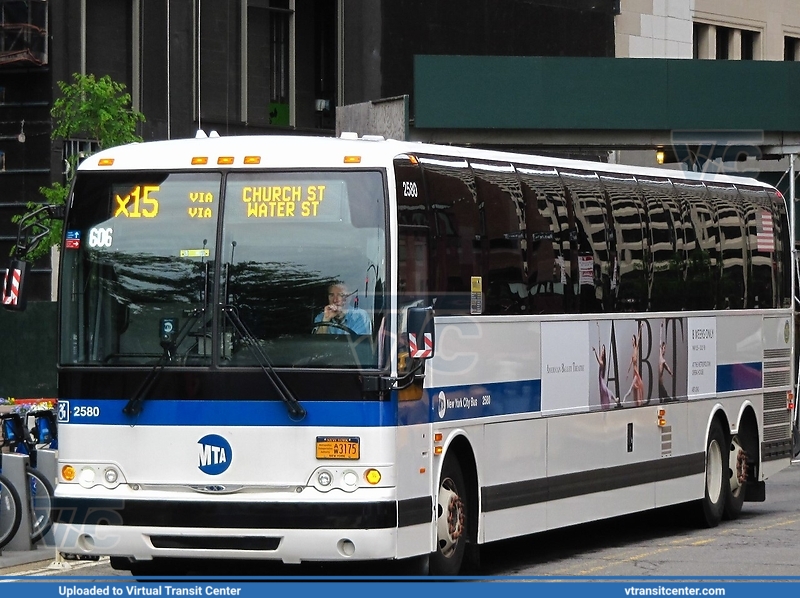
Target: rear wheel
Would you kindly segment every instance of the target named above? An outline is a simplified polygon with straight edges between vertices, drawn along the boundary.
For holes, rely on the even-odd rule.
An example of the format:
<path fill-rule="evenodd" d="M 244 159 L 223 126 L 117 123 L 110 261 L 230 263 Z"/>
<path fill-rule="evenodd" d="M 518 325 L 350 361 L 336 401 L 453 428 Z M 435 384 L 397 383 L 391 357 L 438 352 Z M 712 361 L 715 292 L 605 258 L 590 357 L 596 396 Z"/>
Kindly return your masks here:
<path fill-rule="evenodd" d="M 731 440 L 729 444 L 728 470 L 726 475 L 730 478 L 729 489 L 724 507 L 723 518 L 730 520 L 734 520 L 738 518 L 742 510 L 744 501 L 748 474 L 748 469 L 747 454 L 740 441 L 737 434 Z"/>
<path fill-rule="evenodd" d="M 19 528 L 22 514 L 20 498 L 18 493 L 8 479 L 0 474 L 0 549 L 13 539 Z"/>
<path fill-rule="evenodd" d="M 453 576 L 459 573 L 464 557 L 467 535 L 467 515 L 469 504 L 463 476 L 458 460 L 455 456 L 451 455 L 446 458 L 442 469 L 437 497 L 436 525 L 437 533 L 437 548 L 430 556 L 429 563 L 429 571 L 431 575 L 446 576 Z"/>
<path fill-rule="evenodd" d="M 707 443 L 705 461 L 705 488 L 704 497 L 700 502 L 699 512 L 701 525 L 708 527 L 716 527 L 722 518 L 727 498 L 730 493 L 728 479 L 728 446 L 721 425 L 715 419 L 710 428 Z"/>

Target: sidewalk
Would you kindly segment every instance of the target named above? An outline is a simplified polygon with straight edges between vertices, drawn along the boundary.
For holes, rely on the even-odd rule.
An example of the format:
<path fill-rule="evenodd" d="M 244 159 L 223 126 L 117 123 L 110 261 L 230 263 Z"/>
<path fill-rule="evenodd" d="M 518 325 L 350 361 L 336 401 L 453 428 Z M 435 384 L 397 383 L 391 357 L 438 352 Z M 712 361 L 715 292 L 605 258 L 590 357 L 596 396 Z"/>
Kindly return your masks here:
<path fill-rule="evenodd" d="M 4 549 L 0 550 L 0 576 L 10 575 L 14 575 L 16 572 L 39 567 L 45 567 L 55 561 L 56 557 L 55 547 L 51 546 L 45 546 L 41 542 L 35 550 L 10 550 Z"/>

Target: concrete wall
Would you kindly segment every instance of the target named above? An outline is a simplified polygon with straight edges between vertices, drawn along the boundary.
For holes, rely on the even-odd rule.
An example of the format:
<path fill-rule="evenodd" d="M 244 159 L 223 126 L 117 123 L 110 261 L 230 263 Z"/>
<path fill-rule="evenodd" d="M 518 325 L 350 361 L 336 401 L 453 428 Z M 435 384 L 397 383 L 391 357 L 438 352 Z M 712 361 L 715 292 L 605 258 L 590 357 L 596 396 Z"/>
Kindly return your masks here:
<path fill-rule="evenodd" d="M 693 58 L 694 24 L 700 25 L 700 58 L 715 58 L 717 28 L 725 35 L 730 35 L 731 59 L 739 59 L 742 31 L 755 35 L 753 59 L 779 61 L 784 59 L 784 39 L 788 36 L 800 40 L 800 3 L 791 0 L 621 0 L 621 12 L 615 19 L 616 56 L 638 58 Z"/>

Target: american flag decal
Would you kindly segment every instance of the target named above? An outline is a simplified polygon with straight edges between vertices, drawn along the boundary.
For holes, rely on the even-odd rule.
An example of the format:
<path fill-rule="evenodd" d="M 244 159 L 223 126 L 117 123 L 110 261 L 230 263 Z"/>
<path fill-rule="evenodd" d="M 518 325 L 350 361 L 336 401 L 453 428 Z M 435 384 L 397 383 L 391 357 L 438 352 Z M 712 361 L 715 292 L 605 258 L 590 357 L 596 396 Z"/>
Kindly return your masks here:
<path fill-rule="evenodd" d="M 769 211 L 761 209 L 757 223 L 757 250 L 760 252 L 766 252 L 770 253 L 774 252 L 774 230 L 772 214 Z"/>
<path fill-rule="evenodd" d="M 413 333 L 409 333 L 409 348 L 410 357 L 415 358 L 427 358 L 432 355 L 433 347 L 432 336 L 429 332 L 423 335 L 424 339 L 424 347 L 419 347 L 417 343 L 417 334 Z"/>
<path fill-rule="evenodd" d="M 9 270 L 6 270 L 3 285 L 3 295 L 2 300 L 4 305 L 10 305 L 15 306 L 18 304 L 19 294 L 19 289 L 21 277 L 21 272 L 19 269 L 15 269 L 11 271 L 12 273 L 11 285 L 9 287 Z"/>

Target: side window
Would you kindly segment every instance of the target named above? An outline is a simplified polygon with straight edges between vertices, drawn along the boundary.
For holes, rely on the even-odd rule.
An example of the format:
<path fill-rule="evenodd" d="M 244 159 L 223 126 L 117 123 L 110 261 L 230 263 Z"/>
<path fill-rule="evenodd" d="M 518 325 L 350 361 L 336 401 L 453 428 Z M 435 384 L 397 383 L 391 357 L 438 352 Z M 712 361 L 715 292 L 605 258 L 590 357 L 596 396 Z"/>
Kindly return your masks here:
<path fill-rule="evenodd" d="M 432 236 L 430 211 L 427 202 L 423 179 L 423 173 L 416 159 L 404 156 L 394 160 L 396 184 L 398 231 L 398 314 L 399 321 L 398 356 L 398 372 L 405 373 L 413 366 L 409 357 L 406 333 L 405 315 L 408 307 L 428 305 L 430 301 L 429 272 L 430 242 Z"/>
<path fill-rule="evenodd" d="M 765 189 L 737 186 L 742 202 L 748 252 L 750 265 L 750 274 L 747 287 L 747 306 L 755 308 L 775 307 L 779 306 L 777 294 L 777 271 L 772 267 L 776 244 L 779 238 L 775 233 L 777 228 L 775 224 L 777 219 L 772 210 L 772 203 Z"/>
<path fill-rule="evenodd" d="M 775 238 L 776 254 L 774 259 L 776 266 L 776 305 L 783 307 L 790 307 L 793 303 L 791 291 L 791 279 L 793 275 L 792 261 L 793 261 L 789 222 L 785 203 L 783 198 L 779 192 L 774 192 L 775 196 L 771 199 L 771 207 L 773 215 L 773 226 L 775 226 Z"/>
<path fill-rule="evenodd" d="M 569 225 L 571 219 L 564 188 L 556 171 L 548 168 L 517 165 L 516 169 L 520 180 L 526 209 L 526 229 L 527 250 L 526 254 L 530 308 L 533 314 L 549 314 L 570 312 L 575 299 L 571 282 L 572 276 L 572 243 L 570 231 L 575 229 Z"/>
<path fill-rule="evenodd" d="M 612 255 L 611 270 L 613 274 L 611 281 L 611 291 L 613 310 L 619 312 L 644 311 L 648 310 L 648 269 L 650 261 L 647 255 L 649 244 L 644 242 L 647 234 L 644 206 L 635 178 L 630 176 L 605 174 L 600 176 L 611 210 L 610 224 L 614 231 L 615 251 Z"/>
<path fill-rule="evenodd" d="M 614 311 L 612 292 L 616 290 L 617 273 L 616 264 L 612 264 L 612 254 L 615 250 L 614 231 L 610 224 L 605 194 L 601 190 L 598 176 L 594 173 L 561 169 L 559 172 L 571 199 L 576 218 L 580 292 L 580 312 L 587 313 Z"/>
<path fill-rule="evenodd" d="M 527 264 L 525 260 L 527 243 L 526 237 L 525 206 L 519 181 L 513 167 L 509 164 L 471 162 L 475 179 L 478 202 L 485 232 L 481 245 L 484 252 L 485 277 L 483 284 L 486 305 L 484 313 L 495 314 L 524 313 L 527 307 Z"/>
<path fill-rule="evenodd" d="M 738 192 L 733 185 L 719 184 L 707 184 L 708 191 L 716 208 L 720 234 L 721 258 L 721 267 L 719 272 L 718 299 L 717 307 L 723 309 L 740 309 L 746 307 L 747 288 L 749 269 L 749 257 L 746 245 L 746 238 L 744 226 L 744 216 Z"/>
<path fill-rule="evenodd" d="M 459 159 L 431 158 L 420 157 L 429 204 L 435 225 L 432 251 L 434 267 L 432 275 L 434 307 L 437 314 L 469 314 L 471 310 L 471 277 L 482 277 L 481 256 L 481 241 L 483 233 L 472 171 L 467 162 Z"/>
<path fill-rule="evenodd" d="M 422 170 L 416 162 L 408 158 L 399 158 L 394 161 L 398 212 L 398 291 L 404 302 L 419 300 L 427 297 L 429 290 L 429 240 L 431 236 L 431 228 L 430 215 L 423 184 Z"/>
<path fill-rule="evenodd" d="M 650 283 L 649 294 L 651 311 L 661 311 L 682 309 L 684 305 L 683 294 L 684 271 L 685 265 L 683 223 L 671 182 L 667 180 L 638 177 L 639 186 L 645 202 L 648 219 L 648 242 L 650 249 Z"/>
<path fill-rule="evenodd" d="M 703 184 L 674 178 L 673 185 L 676 197 L 681 209 L 682 219 L 686 230 L 685 245 L 686 267 L 685 266 L 684 307 L 689 310 L 714 309 L 716 304 L 719 252 L 719 236 L 714 207 L 708 202 L 707 190 Z"/>

